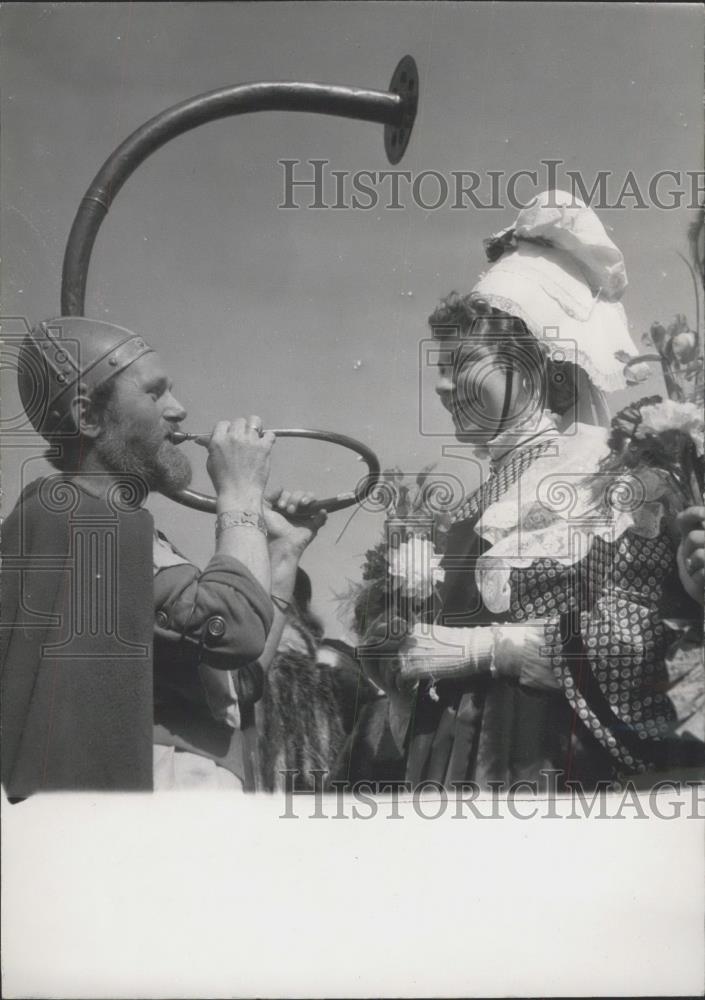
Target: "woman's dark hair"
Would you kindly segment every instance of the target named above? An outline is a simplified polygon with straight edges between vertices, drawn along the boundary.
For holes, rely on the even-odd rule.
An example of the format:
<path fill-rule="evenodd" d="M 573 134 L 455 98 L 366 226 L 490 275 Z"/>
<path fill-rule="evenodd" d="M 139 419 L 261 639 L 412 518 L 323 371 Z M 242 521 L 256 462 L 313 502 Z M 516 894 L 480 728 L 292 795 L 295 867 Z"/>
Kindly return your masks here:
<path fill-rule="evenodd" d="M 485 300 L 472 294 L 462 295 L 453 290 L 439 304 L 429 317 L 428 321 L 436 340 L 475 338 L 490 350 L 509 358 L 516 357 L 523 368 L 529 371 L 541 389 L 543 405 L 558 415 L 563 415 L 576 404 L 578 377 L 578 366 L 567 360 L 555 360 L 551 358 L 545 346 L 534 337 L 520 318 L 492 306 Z"/>
<path fill-rule="evenodd" d="M 523 321 L 489 305 L 486 300 L 469 295 L 462 295 L 452 290 L 439 304 L 430 316 L 428 321 L 436 338 L 455 337 L 465 337 L 487 325 L 484 321 L 491 318 L 504 320 L 504 329 L 507 335 L 514 334 L 529 336 L 528 331 Z M 495 324 L 495 329 L 499 330 L 500 324 Z"/>

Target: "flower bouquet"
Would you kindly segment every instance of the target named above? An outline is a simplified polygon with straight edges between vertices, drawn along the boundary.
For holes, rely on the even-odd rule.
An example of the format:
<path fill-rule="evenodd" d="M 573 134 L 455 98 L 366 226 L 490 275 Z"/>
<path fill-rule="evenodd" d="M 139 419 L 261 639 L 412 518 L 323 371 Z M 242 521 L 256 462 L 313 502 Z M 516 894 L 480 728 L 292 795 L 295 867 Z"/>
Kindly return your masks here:
<path fill-rule="evenodd" d="M 609 439 L 610 453 L 603 464 L 602 471 L 635 474 L 644 484 L 656 474 L 667 478 L 680 500 L 676 508 L 696 507 L 702 504 L 705 474 L 705 422 L 702 407 L 693 403 L 682 403 L 654 396 L 644 398 L 620 411 L 612 421 L 612 432 Z M 664 623 L 681 635 L 665 654 L 667 662 L 680 658 L 686 665 L 687 671 L 702 670 L 701 655 L 702 620 L 695 622 L 680 617 L 679 606 L 673 605 L 675 617 L 664 618 Z M 613 493 L 613 499 L 618 499 L 618 493 Z"/>
<path fill-rule="evenodd" d="M 677 252 L 690 272 L 693 283 L 695 300 L 695 325 L 691 327 L 685 315 L 679 313 L 667 327 L 659 322 L 652 323 L 649 331 L 641 337 L 647 351 L 637 356 L 633 356 L 621 351 L 614 356 L 624 364 L 624 373 L 628 384 L 636 384 L 649 378 L 648 362 L 660 362 L 668 397 L 677 402 L 695 402 L 702 407 L 705 396 L 705 363 L 703 355 L 703 333 L 700 302 L 705 284 L 705 206 L 701 206 L 697 217 L 689 228 L 688 239 L 692 263 L 681 253 Z"/>
<path fill-rule="evenodd" d="M 649 372 L 647 362 L 656 361 L 660 363 L 668 395 L 671 399 L 682 402 L 693 401 L 702 403 L 704 394 L 704 367 L 702 351 L 697 330 L 691 329 L 685 315 L 679 313 L 668 327 L 658 322 L 653 323 L 648 333 L 642 335 L 642 342 L 654 350 L 633 357 L 625 352 L 617 352 L 616 358 L 625 363 L 625 374 L 628 384 L 635 384 L 648 378 Z"/>
<path fill-rule="evenodd" d="M 352 584 L 348 593 L 341 598 L 352 614 L 354 630 L 362 643 L 383 624 L 387 638 L 397 638 L 407 633 L 416 622 L 431 620 L 439 600 L 438 588 L 445 574 L 440 565 L 451 520 L 442 503 L 438 502 L 439 485 L 429 478 L 432 467 L 427 467 L 414 478 L 406 477 L 398 469 L 386 470 L 377 491 L 384 501 L 386 515 L 382 539 L 365 553 L 361 582 Z"/>
<path fill-rule="evenodd" d="M 638 370 L 646 368 L 646 361 L 660 361 L 668 399 L 658 396 L 646 397 L 620 411 L 612 422 L 612 432 L 609 442 L 611 453 L 603 466 L 606 471 L 648 473 L 650 469 L 665 474 L 681 496 L 687 508 L 703 504 L 704 452 L 704 421 L 703 414 L 705 361 L 703 357 L 703 329 L 700 302 L 705 283 L 705 205 L 702 205 L 688 232 L 688 241 L 692 262 L 678 252 L 690 272 L 694 286 L 696 320 L 692 329 L 684 315 L 679 314 L 667 328 L 656 321 L 642 339 L 656 352 L 632 357 L 623 352 L 615 356 L 625 363 L 625 374 L 632 383 L 643 380 Z"/>
<path fill-rule="evenodd" d="M 702 407 L 690 402 L 678 402 L 658 396 L 644 398 L 622 409 L 613 420 L 609 444 L 611 452 L 605 470 L 642 472 L 653 468 L 665 473 L 682 497 L 686 506 L 702 504 L 705 468 L 705 422 Z"/>

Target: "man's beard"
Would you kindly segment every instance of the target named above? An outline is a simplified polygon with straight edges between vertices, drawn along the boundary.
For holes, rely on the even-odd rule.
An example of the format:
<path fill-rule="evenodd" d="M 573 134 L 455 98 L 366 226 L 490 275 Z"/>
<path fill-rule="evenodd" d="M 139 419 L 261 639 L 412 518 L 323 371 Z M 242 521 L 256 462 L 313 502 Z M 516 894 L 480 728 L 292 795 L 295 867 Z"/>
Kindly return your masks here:
<path fill-rule="evenodd" d="M 96 453 L 106 468 L 115 473 L 127 474 L 142 479 L 150 491 L 158 491 L 168 496 L 188 487 L 192 478 L 192 467 L 187 457 L 171 441 L 160 436 L 153 439 L 138 439 L 128 442 L 119 427 L 109 422 L 96 442 Z"/>

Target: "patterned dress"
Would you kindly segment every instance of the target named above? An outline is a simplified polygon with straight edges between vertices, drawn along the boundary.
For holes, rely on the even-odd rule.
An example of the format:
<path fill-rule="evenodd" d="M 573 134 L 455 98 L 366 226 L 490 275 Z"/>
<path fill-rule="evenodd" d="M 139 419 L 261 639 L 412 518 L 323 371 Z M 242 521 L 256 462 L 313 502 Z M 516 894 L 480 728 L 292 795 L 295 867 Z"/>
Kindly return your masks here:
<path fill-rule="evenodd" d="M 491 545 L 477 528 L 481 517 L 555 447 L 555 441 L 545 440 L 518 450 L 465 503 L 448 537 L 442 607 L 435 621 L 446 626 L 472 626 L 506 623 L 541 622 L 546 642 L 542 653 L 558 684 L 554 692 L 487 676 L 439 681 L 432 691 L 420 684 L 408 736 L 406 778 L 414 784 L 429 779 L 445 785 L 472 780 L 485 787 L 492 781 L 538 780 L 541 769 L 559 771 L 558 788 L 572 779 L 586 786 L 648 771 L 688 773 L 703 765 L 705 744 L 697 737 L 703 697 L 703 659 L 693 654 L 676 678 L 669 653 L 679 634 L 669 625 L 675 618 L 702 622 L 702 611 L 683 591 L 676 568 L 676 541 L 664 516 L 650 538 L 628 530 L 615 540 L 595 537 L 585 557 L 568 565 L 549 549 L 538 558 L 524 559 L 507 571 L 507 606 L 500 612 L 488 608 L 475 571 Z M 674 686 L 691 685 L 689 697 L 673 699 Z M 683 721 L 690 715 L 690 732 Z"/>

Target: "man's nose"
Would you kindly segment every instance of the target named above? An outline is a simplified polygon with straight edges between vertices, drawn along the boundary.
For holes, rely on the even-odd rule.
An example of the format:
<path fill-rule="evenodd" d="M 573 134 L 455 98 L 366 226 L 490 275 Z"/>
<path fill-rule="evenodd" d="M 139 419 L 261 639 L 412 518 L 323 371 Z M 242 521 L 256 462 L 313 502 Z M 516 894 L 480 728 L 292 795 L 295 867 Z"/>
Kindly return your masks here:
<path fill-rule="evenodd" d="M 187 412 L 178 400 L 169 392 L 167 398 L 164 413 L 164 418 L 173 422 L 180 422 L 186 419 Z"/>

